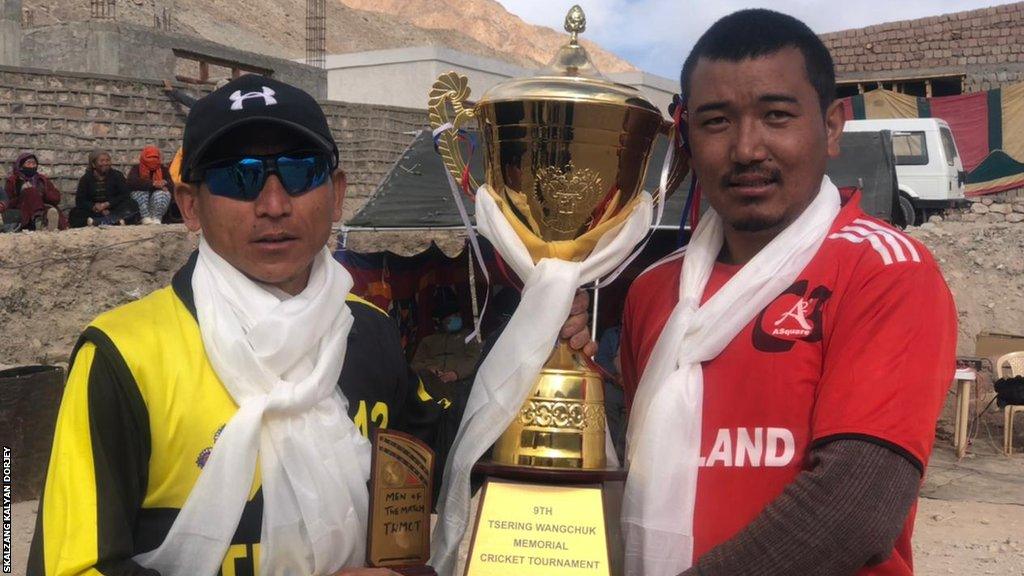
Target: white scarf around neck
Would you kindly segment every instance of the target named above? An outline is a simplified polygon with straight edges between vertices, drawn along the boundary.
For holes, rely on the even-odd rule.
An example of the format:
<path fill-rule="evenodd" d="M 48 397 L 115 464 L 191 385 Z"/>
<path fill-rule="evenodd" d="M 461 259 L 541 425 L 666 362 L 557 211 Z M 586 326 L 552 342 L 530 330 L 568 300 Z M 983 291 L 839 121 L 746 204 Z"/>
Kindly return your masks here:
<path fill-rule="evenodd" d="M 620 225 L 604 234 L 588 257 L 582 263 L 546 258 L 535 264 L 523 242 L 505 218 L 485 184 L 476 195 L 476 216 L 479 229 L 524 282 L 520 303 L 503 331 L 477 371 L 466 408 L 446 466 L 439 502 L 437 526 L 432 536 L 432 554 L 430 563 L 441 576 L 451 576 L 456 570 L 459 545 L 467 529 L 470 507 L 470 472 L 477 461 L 508 427 L 519 412 L 557 340 L 559 331 L 568 317 L 577 288 L 607 275 L 625 258 L 644 237 L 650 225 L 653 209 L 651 196 L 645 192 L 631 215 Z"/>
<path fill-rule="evenodd" d="M 791 285 L 816 254 L 840 209 L 839 191 L 825 176 L 816 197 L 798 218 L 768 244 L 704 304 L 700 302 L 723 243 L 723 225 L 720 216 L 711 210 L 703 217 L 687 247 L 680 278 L 679 299 L 654 348 L 642 376 L 632 408 L 628 427 L 627 457 L 629 469 L 623 504 L 622 528 L 626 539 L 626 574 L 633 576 L 675 576 L 691 566 L 693 561 L 694 531 L 693 523 L 701 442 L 703 383 L 701 363 L 714 359 L 764 307 Z"/>
<path fill-rule="evenodd" d="M 288 299 L 248 278 L 215 253 L 202 238 L 192 281 L 197 317 L 206 355 L 215 372 L 239 408 L 222 431 L 194 487 L 160 547 L 134 557 L 141 565 L 158 570 L 164 576 L 212 576 L 218 573 L 250 492 L 257 463 L 260 467 L 263 497 L 263 514 L 258 572 L 264 576 L 332 574 L 340 568 L 363 565 L 367 522 L 370 446 L 347 414 L 348 401 L 337 388 L 353 318 L 344 299 L 354 283 L 346 270 L 332 258 L 326 247 L 315 257 L 306 289 Z"/>

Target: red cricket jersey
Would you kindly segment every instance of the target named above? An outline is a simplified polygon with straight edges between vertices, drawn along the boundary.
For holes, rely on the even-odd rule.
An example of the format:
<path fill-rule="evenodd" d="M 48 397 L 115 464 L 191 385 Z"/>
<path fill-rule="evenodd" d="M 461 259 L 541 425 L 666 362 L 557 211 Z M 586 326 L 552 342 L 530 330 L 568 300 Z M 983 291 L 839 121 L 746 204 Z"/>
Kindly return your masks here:
<path fill-rule="evenodd" d="M 924 469 L 932 448 L 935 425 L 955 368 L 957 316 L 952 296 L 932 256 L 923 245 L 882 222 L 865 215 L 859 206 L 859 194 L 844 193 L 844 204 L 821 248 L 795 282 L 745 327 L 717 358 L 703 364 L 704 387 L 701 455 L 695 513 L 695 560 L 748 525 L 808 464 L 808 451 L 814 446 L 837 438 L 859 438 L 886 445 Z M 637 278 L 626 300 L 621 341 L 621 364 L 627 403 L 631 402 L 650 354 L 676 302 L 684 253 L 679 251 Z M 911 511 L 891 557 L 883 564 L 859 570 L 858 575 L 912 575 L 911 540 L 916 505 Z M 702 298 L 706 301 L 740 268 L 717 263 Z"/>

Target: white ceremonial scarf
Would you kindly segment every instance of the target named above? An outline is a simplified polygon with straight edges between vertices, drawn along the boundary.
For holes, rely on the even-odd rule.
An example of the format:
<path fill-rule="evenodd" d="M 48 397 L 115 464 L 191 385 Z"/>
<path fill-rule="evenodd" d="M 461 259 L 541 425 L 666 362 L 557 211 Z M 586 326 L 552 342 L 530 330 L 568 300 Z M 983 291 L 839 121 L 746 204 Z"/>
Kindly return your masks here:
<path fill-rule="evenodd" d="M 522 241 L 509 224 L 484 184 L 476 195 L 476 217 L 479 229 L 524 282 L 520 303 L 503 331 L 477 372 L 464 415 L 447 463 L 439 499 L 438 520 L 432 539 L 432 554 L 430 562 L 440 576 L 453 575 L 458 561 L 458 549 L 467 527 L 470 508 L 470 472 L 479 459 L 507 428 L 520 410 L 555 345 L 561 328 L 568 317 L 577 288 L 603 277 L 614 270 L 644 237 L 650 224 L 653 210 L 651 196 L 645 192 L 631 214 L 622 224 L 603 235 L 590 255 L 582 263 L 546 258 L 535 264 Z"/>
<path fill-rule="evenodd" d="M 628 426 L 627 456 L 629 471 L 623 502 L 622 524 L 626 542 L 625 563 L 627 576 L 675 576 L 691 566 L 694 542 L 693 520 L 701 442 L 703 380 L 701 363 L 714 359 L 762 309 L 793 283 L 816 254 L 840 209 L 839 191 L 825 176 L 816 197 L 798 218 L 768 244 L 703 305 L 699 304 L 723 243 L 723 226 L 720 216 L 711 210 L 702 218 L 686 250 L 680 278 L 679 298 L 652 352 L 640 381 Z"/>
<path fill-rule="evenodd" d="M 343 567 L 363 565 L 367 522 L 370 446 L 347 414 L 348 401 L 337 388 L 353 318 L 345 299 L 353 283 L 347 271 L 333 259 L 326 247 L 315 257 L 307 286 L 300 294 L 284 299 L 251 280 L 220 257 L 201 239 L 192 284 L 198 321 L 206 355 L 219 378 L 239 408 L 222 431 L 194 487 L 159 549 L 134 557 L 142 565 L 159 571 L 164 576 L 212 576 L 218 572 L 238 524 L 259 462 L 263 495 L 263 515 L 258 573 L 267 576 L 290 575 L 329 575 Z"/>

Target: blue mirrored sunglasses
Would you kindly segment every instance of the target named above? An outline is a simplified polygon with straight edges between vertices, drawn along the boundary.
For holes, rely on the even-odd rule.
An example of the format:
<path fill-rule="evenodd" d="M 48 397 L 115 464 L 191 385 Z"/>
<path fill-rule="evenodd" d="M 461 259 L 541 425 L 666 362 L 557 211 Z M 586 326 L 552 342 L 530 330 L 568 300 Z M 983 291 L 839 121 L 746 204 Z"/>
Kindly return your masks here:
<path fill-rule="evenodd" d="M 326 183 L 330 177 L 331 167 L 327 154 L 312 152 L 292 152 L 278 155 L 258 156 L 247 156 L 219 162 L 198 170 L 200 181 L 206 184 L 210 192 L 215 195 L 238 200 L 253 201 L 257 199 L 271 173 L 277 175 L 287 193 L 292 197 L 299 196 Z"/>

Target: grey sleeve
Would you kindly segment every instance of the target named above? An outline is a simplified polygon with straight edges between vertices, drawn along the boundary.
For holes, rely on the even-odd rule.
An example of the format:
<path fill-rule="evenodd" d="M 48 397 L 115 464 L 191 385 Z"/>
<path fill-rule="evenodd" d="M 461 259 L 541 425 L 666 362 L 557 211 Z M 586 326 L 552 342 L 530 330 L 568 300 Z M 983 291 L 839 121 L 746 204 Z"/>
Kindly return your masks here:
<path fill-rule="evenodd" d="M 703 556 L 681 576 L 751 576 L 800 575 L 845 576 L 854 574 L 860 567 L 881 563 L 889 557 L 920 487 L 921 474 L 917 466 L 891 449 L 865 440 L 836 439 L 810 451 L 811 468 L 803 472 L 742 531 Z"/>

